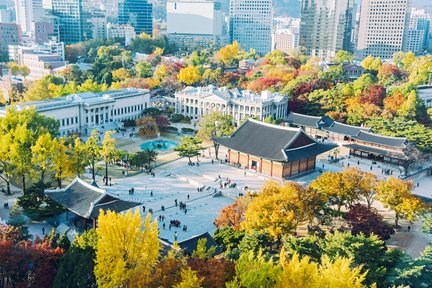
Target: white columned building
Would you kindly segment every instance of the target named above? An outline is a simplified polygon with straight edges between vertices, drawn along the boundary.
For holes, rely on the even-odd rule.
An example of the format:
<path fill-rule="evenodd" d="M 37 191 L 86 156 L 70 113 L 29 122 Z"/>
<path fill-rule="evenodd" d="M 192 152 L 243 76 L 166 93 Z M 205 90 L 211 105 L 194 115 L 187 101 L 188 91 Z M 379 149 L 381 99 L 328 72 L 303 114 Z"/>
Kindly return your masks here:
<path fill-rule="evenodd" d="M 266 90 L 259 94 L 248 90 L 220 88 L 218 89 L 211 85 L 206 87 L 188 87 L 181 91 L 175 92 L 175 112 L 191 118 L 193 120 L 197 120 L 202 116 L 217 111 L 223 114 L 228 114 L 232 116 L 236 125 L 240 124 L 241 121 L 249 117 L 253 117 L 262 120 L 269 116 L 273 116 L 273 119 L 284 118 L 288 113 L 288 97 L 277 93 L 272 93 Z"/>
<path fill-rule="evenodd" d="M 135 120 L 142 116 L 144 110 L 149 107 L 150 97 L 150 91 L 145 89 L 126 88 L 95 93 L 91 92 L 80 93 L 52 99 L 40 101 L 22 103 L 16 105 L 17 109 L 27 109 L 31 107 L 35 107 L 37 112 L 57 120 L 60 126 L 59 131 L 60 136 L 78 133 L 82 135 L 88 135 L 95 129 L 114 129 L 123 126 L 119 123 L 126 120 Z M 8 112 L 4 107 L 0 109 L 0 117 L 2 117 Z"/>

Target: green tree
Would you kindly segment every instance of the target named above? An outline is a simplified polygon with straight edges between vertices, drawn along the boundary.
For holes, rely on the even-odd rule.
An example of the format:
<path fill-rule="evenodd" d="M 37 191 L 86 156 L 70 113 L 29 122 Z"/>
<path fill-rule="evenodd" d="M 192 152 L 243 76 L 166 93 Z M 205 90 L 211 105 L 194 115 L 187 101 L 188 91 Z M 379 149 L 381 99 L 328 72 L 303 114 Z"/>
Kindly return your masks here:
<path fill-rule="evenodd" d="M 176 288 L 199 288 L 203 287 L 201 285 L 203 281 L 203 278 L 199 278 L 196 271 L 194 271 L 189 267 L 181 270 L 181 282 L 173 287 Z"/>
<path fill-rule="evenodd" d="M 174 147 L 174 151 L 178 152 L 179 156 L 182 157 L 187 157 L 189 161 L 189 163 L 192 163 L 191 158 L 196 156 L 197 158 L 200 154 L 200 151 L 203 149 L 201 145 L 201 141 L 191 136 L 184 136 L 186 137 L 182 137 L 181 142 L 175 149 Z"/>
<path fill-rule="evenodd" d="M 53 287 L 56 288 L 70 288 L 81 287 L 96 288 L 96 279 L 94 273 L 94 260 L 96 256 L 95 248 L 96 250 L 97 237 L 95 229 L 87 230 L 80 236 L 76 238 L 69 249 L 62 258 L 59 264 Z"/>
<path fill-rule="evenodd" d="M 229 136 L 233 133 L 234 129 L 233 124 L 233 119 L 231 115 L 225 115 L 219 112 L 213 112 L 213 113 L 205 115 L 201 117 L 198 123 L 198 127 L 197 138 L 201 140 L 210 141 L 214 138 L 224 137 Z M 213 141 L 213 147 L 214 145 L 216 159 L 218 160 L 219 144 Z"/>
<path fill-rule="evenodd" d="M 100 152 L 100 156 L 104 162 L 105 164 L 105 185 L 108 185 L 108 165 L 114 158 L 116 149 L 115 148 L 115 144 L 116 140 L 112 138 L 111 139 L 111 135 L 115 133 L 112 131 L 107 131 L 105 134 L 104 138 L 102 141 L 102 145 L 99 152 Z"/>
<path fill-rule="evenodd" d="M 336 54 L 334 59 L 336 62 L 337 63 L 351 63 L 354 59 L 354 55 L 351 53 L 347 51 L 343 50 L 339 50 Z"/>
<path fill-rule="evenodd" d="M 98 144 L 99 138 L 98 130 L 93 130 L 90 136 L 82 147 L 85 156 L 86 164 L 90 166 L 91 171 L 92 175 L 92 178 L 95 182 L 96 172 L 96 165 L 97 163 L 100 159 L 101 152 L 101 148 Z"/>
<path fill-rule="evenodd" d="M 138 62 L 135 66 L 135 70 L 136 76 L 145 78 L 152 77 L 153 75 L 152 67 L 150 63 L 148 62 Z"/>
<path fill-rule="evenodd" d="M 279 280 L 281 275 L 282 270 L 281 266 L 273 263 L 271 258 L 268 262 L 260 251 L 256 256 L 251 250 L 251 252 L 242 254 L 236 263 L 236 275 L 234 280 L 226 284 L 226 288 L 270 288 L 274 287 Z"/>

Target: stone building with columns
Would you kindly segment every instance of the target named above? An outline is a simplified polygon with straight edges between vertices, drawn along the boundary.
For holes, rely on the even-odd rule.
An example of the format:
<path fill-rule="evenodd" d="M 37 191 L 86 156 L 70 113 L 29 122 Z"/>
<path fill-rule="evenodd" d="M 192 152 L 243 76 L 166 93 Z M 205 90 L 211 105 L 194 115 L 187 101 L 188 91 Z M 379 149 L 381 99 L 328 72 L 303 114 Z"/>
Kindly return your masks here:
<path fill-rule="evenodd" d="M 116 129 L 123 120 L 137 120 L 149 106 L 150 98 L 150 90 L 131 88 L 124 88 L 122 89 L 105 91 L 96 93 L 92 92 L 85 92 L 47 100 L 21 103 L 14 106 L 19 110 L 35 107 L 36 111 L 48 117 L 52 117 L 58 121 L 60 126 L 59 131 L 59 136 L 63 136 L 76 133 L 82 135 L 88 135 L 95 129 Z M 4 107 L 0 109 L 0 118 L 8 112 Z"/>
<path fill-rule="evenodd" d="M 267 90 L 264 91 L 260 94 L 247 90 L 237 88 L 233 89 L 227 89 L 226 87 L 218 88 L 211 85 L 206 87 L 188 87 L 175 93 L 175 113 L 181 114 L 197 121 L 202 116 L 217 111 L 226 114 L 232 115 L 236 126 L 244 119 L 251 117 L 262 120 L 271 115 L 275 119 L 283 118 L 287 116 L 288 112 L 288 97 L 277 93 L 273 93 Z"/>
<path fill-rule="evenodd" d="M 316 156 L 331 150 L 338 145 L 330 143 L 318 143 L 310 137 L 300 128 L 296 128 L 269 124 L 251 119 L 249 119 L 228 137 L 224 137 L 214 138 L 213 141 L 227 148 L 227 161 L 232 164 L 239 165 L 247 169 L 251 169 L 266 175 L 277 178 L 288 178 L 313 171 L 316 169 Z"/>

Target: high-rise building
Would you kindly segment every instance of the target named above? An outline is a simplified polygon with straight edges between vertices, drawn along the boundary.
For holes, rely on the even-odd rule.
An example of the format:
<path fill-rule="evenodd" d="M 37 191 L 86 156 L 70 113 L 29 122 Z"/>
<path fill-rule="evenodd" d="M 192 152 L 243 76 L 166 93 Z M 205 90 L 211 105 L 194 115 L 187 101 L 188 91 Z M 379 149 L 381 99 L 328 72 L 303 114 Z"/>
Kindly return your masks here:
<path fill-rule="evenodd" d="M 17 24 L 13 23 L 0 23 L 0 60 L 1 58 L 3 62 L 7 57 L 4 56 L 8 54 L 8 46 L 11 45 L 17 45 L 20 43 L 21 39 L 21 30 L 19 26 Z"/>
<path fill-rule="evenodd" d="M 230 33 L 231 41 L 238 41 L 241 48 L 245 50 L 254 49 L 259 53 L 263 55 L 271 51 L 272 19 L 272 0 L 230 0 Z"/>
<path fill-rule="evenodd" d="M 406 46 L 406 50 L 408 50 L 417 53 L 421 52 L 429 47 L 430 33 L 431 22 L 431 18 L 430 14 L 426 13 L 424 9 L 420 9 L 412 8 L 410 18 L 409 30 L 408 35 L 408 40 Z"/>
<path fill-rule="evenodd" d="M 21 28 L 22 32 L 30 32 L 31 28 L 31 23 L 40 21 L 44 14 L 44 10 L 42 6 L 42 0 L 15 0 L 16 17 L 17 23 Z"/>
<path fill-rule="evenodd" d="M 124 0 L 118 2 L 118 18 L 119 24 L 129 24 L 134 28 L 136 33 L 139 34 L 143 32 L 151 36 L 153 32 L 152 4 L 147 2 L 147 0 Z"/>
<path fill-rule="evenodd" d="M 83 23 L 82 0 L 52 0 L 52 7 L 53 15 L 58 18 L 59 32 L 60 41 L 64 42 L 68 44 L 78 42 L 83 40 Z"/>
<path fill-rule="evenodd" d="M 174 42 L 183 49 L 191 48 L 196 49 L 195 45 L 208 47 L 214 45 L 218 48 L 229 43 L 229 37 L 227 34 L 227 27 L 224 15 L 221 10 L 220 2 L 211 0 L 175 0 L 167 3 L 167 33 L 170 40 Z"/>
<path fill-rule="evenodd" d="M 0 5 L 0 23 L 12 23 L 11 10 L 8 9 L 7 5 Z"/>
<path fill-rule="evenodd" d="M 353 45 L 352 34 L 355 23 L 355 0 L 303 0 L 301 8 L 300 38 L 299 45 L 305 48 L 308 55 L 317 56 L 324 58 L 333 57 L 337 51 L 342 50 L 353 52 Z"/>
<path fill-rule="evenodd" d="M 107 38 L 110 39 L 120 38 L 124 38 L 124 42 L 126 46 L 129 45 L 136 36 L 136 33 L 134 27 L 133 27 L 129 24 L 116 24 L 108 23 L 107 26 Z"/>
<path fill-rule="evenodd" d="M 394 53 L 405 50 L 408 37 L 410 17 L 411 0 L 362 0 L 361 3 L 359 28 L 358 41 L 356 55 L 359 58 L 364 58 L 370 55 L 376 57 L 380 57 L 384 59 L 390 59 Z"/>

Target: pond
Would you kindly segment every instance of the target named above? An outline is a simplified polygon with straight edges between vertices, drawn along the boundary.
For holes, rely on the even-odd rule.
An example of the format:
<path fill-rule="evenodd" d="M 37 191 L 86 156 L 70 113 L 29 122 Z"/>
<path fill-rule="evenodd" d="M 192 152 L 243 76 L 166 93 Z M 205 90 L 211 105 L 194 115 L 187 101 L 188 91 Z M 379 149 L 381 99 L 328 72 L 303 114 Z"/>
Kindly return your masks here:
<path fill-rule="evenodd" d="M 150 149 L 150 150 L 163 151 L 168 151 L 173 149 L 178 146 L 178 143 L 176 141 L 164 139 L 157 139 L 159 140 L 154 140 L 146 142 L 140 145 L 141 150 Z"/>

